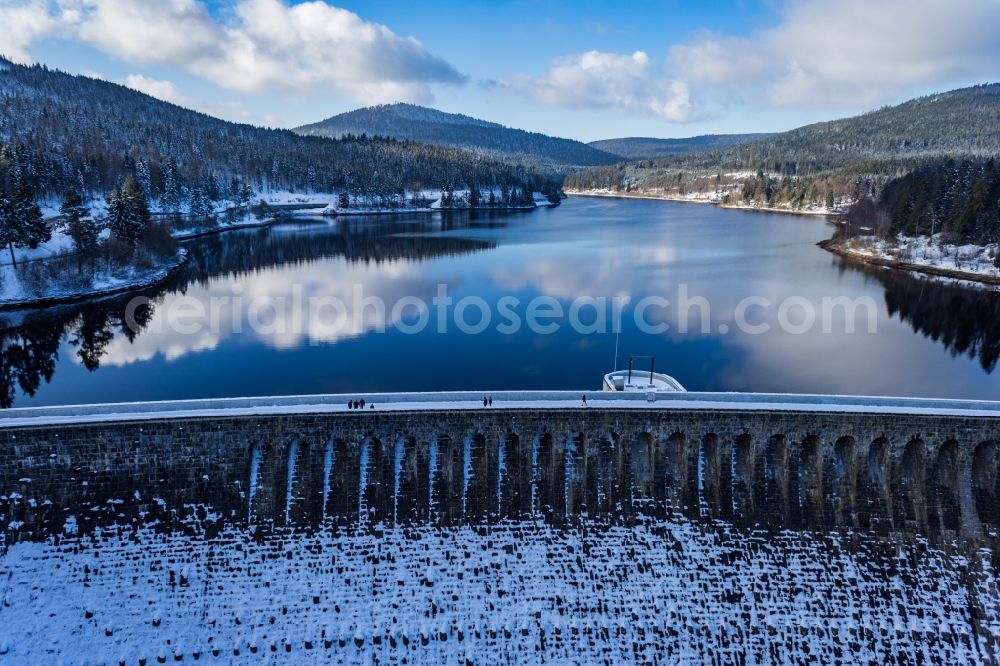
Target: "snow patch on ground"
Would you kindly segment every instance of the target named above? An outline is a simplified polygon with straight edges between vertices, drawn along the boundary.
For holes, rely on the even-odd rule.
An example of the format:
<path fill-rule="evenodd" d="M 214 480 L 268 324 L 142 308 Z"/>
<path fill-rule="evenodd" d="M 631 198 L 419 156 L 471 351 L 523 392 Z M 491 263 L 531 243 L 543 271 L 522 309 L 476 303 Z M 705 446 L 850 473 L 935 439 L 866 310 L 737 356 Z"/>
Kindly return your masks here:
<path fill-rule="evenodd" d="M 781 203 L 771 206 L 766 206 L 753 203 L 738 202 L 725 204 L 724 207 L 734 209 L 786 213 L 808 215 L 835 215 L 842 212 L 851 205 L 852 201 L 846 201 L 835 205 L 832 209 L 828 208 L 824 205 L 808 205 L 795 208 L 789 203 Z"/>
<path fill-rule="evenodd" d="M 853 254 L 893 261 L 900 261 L 917 265 L 994 277 L 1000 277 L 1000 269 L 995 264 L 995 259 L 1000 253 L 1000 244 L 978 245 L 971 244 L 957 245 L 946 243 L 943 235 L 910 237 L 901 234 L 894 240 L 885 240 L 872 237 L 857 238 L 847 242 L 844 248 Z"/>
<path fill-rule="evenodd" d="M 15 663 L 187 663 L 219 656 L 227 663 L 490 663 L 499 662 L 596 663 L 778 663 L 843 661 L 845 651 L 860 663 L 885 663 L 893 654 L 935 665 L 986 661 L 1000 634 L 999 601 L 988 551 L 965 557 L 914 543 L 887 544 L 870 535 L 802 532 L 747 532 L 718 521 L 707 525 L 680 519 L 625 526 L 594 524 L 562 529 L 534 521 L 481 525 L 283 532 L 260 538 L 231 527 L 214 538 L 142 528 L 107 529 L 98 534 L 41 543 L 14 543 L 0 559 L 4 576 L 0 661 Z"/>
<path fill-rule="evenodd" d="M 311 193 L 293 192 L 286 190 L 267 190 L 254 195 L 253 201 L 258 204 L 262 203 L 271 206 L 287 206 L 317 204 L 324 204 L 333 209 L 339 200 L 339 193 Z"/>
<path fill-rule="evenodd" d="M 137 289 L 154 284 L 164 279 L 186 260 L 186 251 L 182 249 L 173 258 L 160 261 L 148 269 L 132 265 L 120 267 L 87 267 L 81 272 L 54 277 L 40 269 L 45 262 L 32 262 L 17 268 L 10 264 L 0 265 L 0 307 L 9 308 L 34 305 L 39 301 L 72 299 L 96 297 L 130 289 Z"/>
<path fill-rule="evenodd" d="M 719 204 L 727 192 L 723 191 L 702 192 L 704 191 L 688 192 L 683 194 L 655 188 L 629 192 L 624 192 L 610 188 L 594 188 L 585 190 L 567 190 L 567 194 L 579 196 L 614 197 L 674 201 L 700 203 Z"/>
<path fill-rule="evenodd" d="M 55 230 L 50 241 L 40 245 L 36 248 L 14 248 L 14 254 L 17 264 L 23 264 L 28 262 L 51 258 L 59 255 L 71 253 L 73 249 L 73 242 L 71 238 L 60 230 Z M 0 247 L 0 266 L 12 266 L 12 261 L 9 247 Z"/>
<path fill-rule="evenodd" d="M 182 222 L 182 226 L 171 227 L 171 235 L 178 240 L 184 240 L 208 234 L 219 233 L 224 231 L 247 228 L 267 226 L 275 222 L 275 218 L 268 216 L 259 216 L 249 213 L 242 215 L 227 216 L 216 218 L 209 218 L 202 220 L 189 220 Z"/>
<path fill-rule="evenodd" d="M 59 199 L 44 199 L 37 202 L 42 212 L 43 219 L 51 221 L 62 216 L 61 209 L 62 201 Z M 84 205 L 90 209 L 92 215 L 96 217 L 101 217 L 107 215 L 107 202 L 105 198 L 101 197 L 99 198 L 92 198 L 84 202 Z"/>
<path fill-rule="evenodd" d="M 770 206 L 739 202 L 735 203 L 723 203 L 726 196 L 739 190 L 739 185 L 711 191 L 696 191 L 681 193 L 677 191 L 658 188 L 646 188 L 630 192 L 624 192 L 610 188 L 596 188 L 584 190 L 567 190 L 567 194 L 579 196 L 588 196 L 645 199 L 696 203 L 715 204 L 726 208 L 796 214 L 821 215 L 833 215 L 841 212 L 851 205 L 851 201 L 840 201 L 832 210 L 823 205 L 809 205 L 796 208 L 787 203 Z"/>
<path fill-rule="evenodd" d="M 351 196 L 352 205 L 348 207 L 340 206 L 340 193 L 311 193 L 293 192 L 282 190 L 266 191 L 255 196 L 254 201 L 275 208 L 286 214 L 305 213 L 315 215 L 355 215 L 394 214 L 469 209 L 465 202 L 470 191 L 461 189 L 452 191 L 456 204 L 446 207 L 442 206 L 443 191 L 438 189 L 425 189 L 405 193 L 398 201 L 398 205 L 386 205 L 386 198 L 377 196 L 368 197 L 356 195 Z M 493 208 L 486 206 L 491 190 L 487 189 L 482 191 L 484 205 L 482 210 L 527 210 L 535 207 L 550 206 L 554 205 L 543 195 L 537 192 L 533 194 L 533 205 L 504 207 L 498 206 Z M 502 194 L 499 189 L 492 191 L 498 199 Z"/>

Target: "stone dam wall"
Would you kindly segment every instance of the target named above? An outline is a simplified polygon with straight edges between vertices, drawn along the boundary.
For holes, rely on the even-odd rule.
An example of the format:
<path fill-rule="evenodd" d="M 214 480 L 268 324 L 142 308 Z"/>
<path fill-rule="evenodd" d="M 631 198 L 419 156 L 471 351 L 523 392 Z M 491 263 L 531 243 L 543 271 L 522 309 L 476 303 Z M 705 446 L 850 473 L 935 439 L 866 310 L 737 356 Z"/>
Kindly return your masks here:
<path fill-rule="evenodd" d="M 416 524 L 455 525 L 534 516 L 556 525 L 582 518 L 617 522 L 676 514 L 724 519 L 738 525 L 817 529 L 845 528 L 995 541 L 1000 515 L 998 460 L 1000 418 L 844 413 L 587 408 L 577 409 L 493 409 L 482 410 L 373 412 L 165 419 L 0 428 L 0 530 L 5 544 L 87 532 L 109 524 L 155 524 L 162 527 L 235 525 L 255 530 L 327 524 L 353 528 Z"/>
<path fill-rule="evenodd" d="M 997 580 L 999 418 L 984 415 L 932 415 L 648 406 L 521 407 L 328 411 L 206 414 L 146 412 L 73 421 L 42 426 L 28 410 L 0 424 L 0 663 L 99 663 L 144 666 L 171 663 L 405 663 L 713 663 L 999 663 L 1000 591 Z"/>

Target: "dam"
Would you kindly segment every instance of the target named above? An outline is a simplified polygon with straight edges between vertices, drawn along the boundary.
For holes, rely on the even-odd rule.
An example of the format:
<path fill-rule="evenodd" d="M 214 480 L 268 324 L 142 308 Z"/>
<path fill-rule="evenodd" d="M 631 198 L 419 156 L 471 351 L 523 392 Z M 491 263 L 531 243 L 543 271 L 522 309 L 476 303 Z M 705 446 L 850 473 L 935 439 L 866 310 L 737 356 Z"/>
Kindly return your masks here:
<path fill-rule="evenodd" d="M 0 533 L 3 538 L 0 661 L 44 661 L 72 654 L 89 663 L 161 663 L 193 660 L 325 662 L 439 661 L 480 664 L 504 656 L 551 661 L 760 663 L 847 659 L 847 648 L 870 661 L 996 661 L 1000 639 L 1000 599 L 995 572 L 1000 524 L 1000 404 L 988 402 L 744 394 L 587 394 L 562 392 L 499 392 L 490 394 L 450 393 L 262 398 L 16 409 L 0 413 Z M 348 408 L 359 397 L 365 409 Z"/>

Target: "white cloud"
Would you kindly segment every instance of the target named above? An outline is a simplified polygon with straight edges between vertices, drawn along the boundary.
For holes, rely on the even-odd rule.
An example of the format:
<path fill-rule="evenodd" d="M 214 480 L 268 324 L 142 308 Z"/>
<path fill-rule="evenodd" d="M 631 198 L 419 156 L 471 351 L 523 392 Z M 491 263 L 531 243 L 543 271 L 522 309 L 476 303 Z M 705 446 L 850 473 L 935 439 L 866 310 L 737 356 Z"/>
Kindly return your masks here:
<path fill-rule="evenodd" d="M 77 16 L 76 33 L 79 39 L 128 62 L 142 64 L 159 63 L 181 65 L 202 59 L 224 58 L 223 32 L 201 3 L 194 0 L 158 0 L 154 2 L 135 2 L 131 0 L 59 0 L 62 6 L 73 10 Z"/>
<path fill-rule="evenodd" d="M 129 74 L 122 83 L 128 87 L 158 99 L 201 112 L 211 116 L 241 123 L 252 123 L 260 125 L 275 126 L 279 124 L 278 119 L 268 114 L 262 115 L 256 115 L 239 102 L 231 101 L 216 101 L 195 99 L 183 94 L 172 81 L 154 79 L 141 74 Z M 95 74 L 91 78 L 106 78 Z"/>
<path fill-rule="evenodd" d="M 31 63 L 31 58 L 28 49 L 33 40 L 58 28 L 58 17 L 50 14 L 45 3 L 40 0 L 35 0 L 17 5 L 0 1 L 0 35 L 0 54 L 16 62 Z"/>
<path fill-rule="evenodd" d="M 778 25 L 747 38 L 712 35 L 669 49 L 668 69 L 686 80 L 695 91 L 714 93 L 718 98 L 747 100 L 778 106 L 870 106 L 890 101 L 919 88 L 978 78 L 996 78 L 1000 50 L 1000 3 L 995 0 L 950 0 L 946 2 L 923 0 L 843 0 L 834 3 L 823 0 L 801 0 L 787 3 Z"/>
<path fill-rule="evenodd" d="M 499 88 L 524 93 L 542 104 L 575 108 L 613 108 L 651 113 L 677 123 L 699 120 L 732 102 L 752 106 L 864 108 L 895 101 L 930 87 L 959 85 L 976 80 L 995 80 L 1000 72 L 1000 0 L 839 0 L 786 0 L 776 25 L 747 37 L 707 33 L 685 44 L 665 45 L 666 57 L 660 61 L 639 50 L 630 55 L 595 51 L 558 58 L 541 77 L 515 76 L 499 82 Z"/>
<path fill-rule="evenodd" d="M 194 102 L 192 108 L 211 116 L 241 123 L 251 123 L 268 126 L 276 126 L 280 123 L 275 117 L 269 114 L 255 114 L 239 102 L 229 101 L 210 101 L 206 102 Z"/>
<path fill-rule="evenodd" d="M 245 92 L 332 93 L 367 103 L 395 101 L 429 102 L 432 98 L 431 83 L 460 84 L 465 78 L 447 62 L 429 53 L 416 39 L 398 36 L 383 25 L 364 21 L 358 15 L 317 0 L 289 6 L 281 0 L 239 0 L 232 8 L 230 21 L 221 21 L 211 15 L 200 0 L 160 0 L 151 3 L 128 0 L 55 0 L 50 4 L 33 0 L 0 0 L 0 20 L 7 18 L 15 25 L 26 25 L 14 36 L 6 36 L 0 46 L 24 60 L 32 40 L 63 25 L 70 35 L 128 63 L 178 67 L 230 90 Z"/>
<path fill-rule="evenodd" d="M 140 74 L 131 74 L 126 77 L 125 85 L 133 89 L 159 99 L 179 105 L 183 104 L 187 101 L 171 81 L 152 79 Z"/>
<path fill-rule="evenodd" d="M 501 88 L 524 92 L 541 103 L 556 106 L 594 108 L 610 108 L 651 113 L 677 123 L 689 122 L 700 118 L 703 112 L 692 97 L 685 81 L 665 77 L 645 52 L 637 51 L 630 55 L 595 51 L 558 59 L 544 76 L 536 79 L 528 77 L 513 77 L 499 83 Z"/>
<path fill-rule="evenodd" d="M 133 341 L 118 335 L 110 344 L 100 362 L 105 366 L 123 366 L 161 356 L 169 362 L 202 351 L 214 349 L 237 332 L 243 332 L 275 349 L 292 349 L 307 344 L 330 344 L 357 337 L 372 331 L 384 331 L 400 323 L 394 307 L 403 297 L 414 296 L 428 304 L 438 288 L 435 281 L 424 279 L 416 268 L 405 263 L 368 264 L 353 262 L 340 256 L 291 267 L 271 267 L 238 279 L 218 278 L 188 286 L 184 292 L 168 292 L 156 303 L 153 321 Z M 376 297 L 387 305 L 384 309 L 365 305 L 355 297 L 355 285 L 364 285 L 363 298 Z M 190 309 L 182 309 L 182 305 L 194 301 L 209 304 L 204 316 L 190 317 Z M 342 303 L 344 308 L 342 318 L 331 303 Z M 331 273 L 342 278 L 330 281 Z M 181 332 L 193 327 L 194 333 Z"/>

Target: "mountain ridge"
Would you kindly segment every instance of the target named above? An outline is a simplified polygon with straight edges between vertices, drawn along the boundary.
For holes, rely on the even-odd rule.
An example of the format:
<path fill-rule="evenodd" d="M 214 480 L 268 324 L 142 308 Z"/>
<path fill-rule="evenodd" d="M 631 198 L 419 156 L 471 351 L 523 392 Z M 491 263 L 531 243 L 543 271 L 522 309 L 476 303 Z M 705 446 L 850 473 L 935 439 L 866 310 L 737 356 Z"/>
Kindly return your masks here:
<path fill-rule="evenodd" d="M 771 206 L 778 202 L 797 207 L 810 204 L 831 210 L 831 202 L 875 195 L 891 179 L 934 159 L 963 157 L 988 158 L 1000 155 L 1000 83 L 987 83 L 919 97 L 849 117 L 814 123 L 754 140 L 690 154 L 607 167 L 594 167 L 569 175 L 565 185 L 575 190 L 644 191 L 657 190 L 669 195 L 713 191 L 719 198 L 742 188 L 743 204 Z"/>
<path fill-rule="evenodd" d="M 743 134 L 711 134 L 677 138 L 633 137 L 623 137 L 591 141 L 587 145 L 629 160 L 652 159 L 677 156 L 754 140 L 769 136 L 773 133 L 745 133 Z"/>
<path fill-rule="evenodd" d="M 480 152 L 495 157 L 520 160 L 524 162 L 557 171 L 583 166 L 606 165 L 621 161 L 620 157 L 594 148 L 582 142 L 509 127 L 496 123 L 468 116 L 405 103 L 396 103 L 361 108 L 332 116 L 318 122 L 297 127 L 291 130 L 300 135 L 339 138 L 350 135 L 382 136 Z"/>
<path fill-rule="evenodd" d="M 353 196 L 399 200 L 407 192 L 429 189 L 505 189 L 524 198 L 526 190 L 553 192 L 558 186 L 534 169 L 454 149 L 392 139 L 364 138 L 333 139 L 300 136 L 288 130 L 264 128 L 226 121 L 158 99 L 116 83 L 62 72 L 41 65 L 25 66 L 0 58 L 0 181 L 12 172 L 29 174 L 40 196 L 57 198 L 70 188 L 102 196 L 127 175 L 133 176 L 151 198 L 162 198 L 171 189 L 170 200 L 205 195 L 212 201 L 225 199 L 228 190 L 245 184 L 257 191 L 280 190 L 295 192 L 347 192 Z"/>
<path fill-rule="evenodd" d="M 917 97 L 895 105 L 886 105 L 857 115 L 809 124 L 753 141 L 699 154 L 702 158 L 717 158 L 737 166 L 750 162 L 772 159 L 776 156 L 805 164 L 812 172 L 872 159 L 891 159 L 932 156 L 1000 154 L 1000 87 L 1000 83 L 986 83 Z"/>

